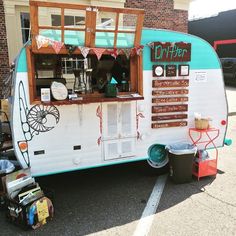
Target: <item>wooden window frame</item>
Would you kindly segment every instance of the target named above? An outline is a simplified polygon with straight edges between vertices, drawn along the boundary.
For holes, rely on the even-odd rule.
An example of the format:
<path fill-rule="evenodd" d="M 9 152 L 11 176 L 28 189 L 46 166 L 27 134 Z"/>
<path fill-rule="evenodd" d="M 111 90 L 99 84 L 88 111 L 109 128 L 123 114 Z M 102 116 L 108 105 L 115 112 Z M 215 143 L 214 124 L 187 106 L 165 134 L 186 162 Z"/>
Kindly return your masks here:
<path fill-rule="evenodd" d="M 140 46 L 141 32 L 144 19 L 144 10 L 140 9 L 120 8 L 103 7 L 73 4 L 61 3 L 46 2 L 34 1 L 30 0 L 30 15 L 31 29 L 32 47 L 34 52 L 37 52 L 37 46 L 35 38 L 39 33 L 39 29 L 54 29 L 61 30 L 61 42 L 65 43 L 64 42 L 64 34 L 65 30 L 78 31 L 85 31 L 85 47 L 95 47 L 95 38 L 96 32 L 110 32 L 114 33 L 114 49 L 117 45 L 117 37 L 118 33 L 131 33 L 135 34 L 134 43 L 134 47 Z M 61 10 L 61 27 L 49 26 L 40 26 L 38 18 L 38 7 L 47 7 L 56 8 Z M 66 9 L 83 10 L 85 11 L 85 29 L 77 28 L 73 28 L 65 27 L 64 22 L 64 14 Z M 97 11 L 103 12 L 116 13 L 115 28 L 114 30 L 100 29 L 96 29 L 96 25 Z M 137 21 L 135 30 L 119 30 L 119 18 L 120 14 L 130 14 L 137 15 Z M 40 50 L 44 50 L 43 48 Z"/>
<path fill-rule="evenodd" d="M 138 100 L 143 99 L 143 72 L 142 55 L 136 55 L 130 57 L 130 92 L 124 92 L 120 94 L 127 94 L 138 93 L 141 97 L 133 97 L 122 99 L 118 98 L 108 98 L 104 97 L 104 94 L 93 94 L 89 94 L 83 95 L 84 100 L 76 101 L 67 100 L 63 101 L 54 101 L 49 104 L 61 105 L 60 104 L 89 103 L 103 102 L 116 101 L 121 101 Z M 26 46 L 26 50 L 28 70 L 29 95 L 30 99 L 30 104 L 44 104 L 37 95 L 36 90 L 35 67 L 35 54 L 50 54 L 52 51 L 49 47 L 47 51 L 41 51 L 38 53 L 33 52 L 31 45 Z M 72 55 L 77 55 L 82 53 L 77 49 Z M 59 52 L 62 54 L 68 55 L 67 50 Z M 106 52 L 103 54 L 111 54 Z M 93 52 L 89 54 L 94 54 Z"/>

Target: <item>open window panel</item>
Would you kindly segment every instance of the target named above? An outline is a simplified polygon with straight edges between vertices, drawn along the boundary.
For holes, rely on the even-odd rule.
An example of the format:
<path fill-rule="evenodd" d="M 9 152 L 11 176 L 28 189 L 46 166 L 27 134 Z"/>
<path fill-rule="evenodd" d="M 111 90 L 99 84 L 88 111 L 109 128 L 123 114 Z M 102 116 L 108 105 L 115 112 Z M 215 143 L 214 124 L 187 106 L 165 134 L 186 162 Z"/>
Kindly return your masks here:
<path fill-rule="evenodd" d="M 59 82 L 64 84 L 69 92 L 75 93 L 84 98 L 81 102 L 86 102 L 115 101 L 122 97 L 122 99 L 142 99 L 142 66 L 142 55 L 131 55 L 128 59 L 125 55 L 125 51 L 140 46 L 141 33 L 144 16 L 144 11 L 139 9 L 130 9 L 88 6 L 84 5 L 34 1 L 30 1 L 30 5 L 31 35 L 32 41 L 31 45 L 27 47 L 27 61 L 29 70 L 30 99 L 32 103 L 40 100 L 40 92 L 41 88 L 48 88 L 53 81 Z M 117 98 L 105 98 L 104 91 L 107 84 L 113 77 L 117 83 L 117 88 L 119 92 Z M 104 49 L 102 57 L 99 61 L 92 48 L 100 48 Z M 85 59 L 81 54 L 81 47 L 86 47 L 91 50 Z M 119 50 L 119 54 L 116 59 L 111 56 L 112 51 Z M 55 42 L 63 44 L 56 54 Z M 42 36 L 46 38 L 46 42 L 39 42 L 38 36 Z M 74 48 L 70 53 L 68 47 Z M 139 94 L 140 96 L 131 96 L 131 94 Z"/>
<path fill-rule="evenodd" d="M 70 43 L 76 46 L 97 47 L 118 48 L 122 48 L 136 47 L 140 45 L 141 33 L 144 17 L 144 10 L 139 9 L 115 8 L 84 5 L 50 2 L 30 1 L 30 16 L 31 26 L 32 46 L 33 52 L 43 51 L 47 51 L 48 48 L 43 47 L 39 48 L 36 42 L 36 36 L 41 35 L 46 37 L 66 44 Z"/>
<path fill-rule="evenodd" d="M 135 100 L 142 99 L 142 55 L 135 55 L 128 57 L 124 54 L 120 54 L 115 58 L 109 54 L 103 54 L 100 60 L 98 60 L 96 55 L 91 53 L 85 58 L 79 53 L 69 55 L 67 54 L 32 53 L 31 46 L 27 46 L 27 57 L 30 98 L 31 103 L 41 103 L 41 89 L 51 88 L 52 82 L 57 82 L 65 85 L 69 95 L 76 96 L 77 99 L 70 100 L 68 95 L 67 99 L 57 100 L 51 95 L 51 102 L 58 104 L 85 103 L 99 102 Z M 118 91 L 117 97 L 105 97 L 105 93 L 106 85 L 112 80 L 117 82 L 116 87 Z"/>

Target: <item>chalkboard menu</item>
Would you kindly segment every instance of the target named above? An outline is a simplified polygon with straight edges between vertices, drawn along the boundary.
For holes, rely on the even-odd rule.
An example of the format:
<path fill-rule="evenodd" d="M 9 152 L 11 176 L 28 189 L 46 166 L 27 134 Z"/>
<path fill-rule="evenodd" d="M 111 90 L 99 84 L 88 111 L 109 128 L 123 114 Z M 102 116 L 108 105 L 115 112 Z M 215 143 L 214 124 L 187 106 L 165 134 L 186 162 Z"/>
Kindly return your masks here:
<path fill-rule="evenodd" d="M 177 72 L 176 65 L 166 65 L 166 77 L 175 77 L 177 73 L 176 70 Z"/>

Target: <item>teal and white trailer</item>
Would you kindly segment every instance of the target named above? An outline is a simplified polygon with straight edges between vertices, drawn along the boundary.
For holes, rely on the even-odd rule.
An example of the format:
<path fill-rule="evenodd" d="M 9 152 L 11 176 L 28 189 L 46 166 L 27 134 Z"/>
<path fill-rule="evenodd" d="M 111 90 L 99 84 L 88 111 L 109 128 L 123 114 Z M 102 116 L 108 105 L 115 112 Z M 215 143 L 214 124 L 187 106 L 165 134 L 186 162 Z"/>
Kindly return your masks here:
<path fill-rule="evenodd" d="M 23 168 L 30 167 L 34 176 L 39 176 L 143 160 L 148 160 L 157 167 L 162 167 L 166 162 L 166 158 L 160 159 L 150 156 L 148 152 L 153 145 L 166 145 L 178 142 L 190 142 L 189 129 L 194 127 L 195 113 L 211 118 L 210 125 L 219 131 L 219 136 L 214 142 L 217 148 L 223 146 L 227 128 L 227 102 L 221 66 L 220 62 L 213 48 L 206 42 L 200 38 L 184 33 L 158 29 L 149 29 L 143 28 L 130 33 L 115 26 L 107 29 L 97 27 L 89 32 L 87 22 L 82 30 L 75 30 L 71 27 L 58 29 L 47 27 L 32 28 L 32 39 L 22 49 L 16 59 L 11 98 L 11 123 L 13 142 L 15 154 Z M 117 82 L 118 92 L 115 97 L 107 97 L 104 91 L 107 86 L 104 76 L 109 80 L 112 76 Z M 95 7 L 79 8 L 85 11 L 86 17 L 101 11 L 111 11 L 115 10 L 118 15 L 126 14 L 123 9 L 110 9 Z M 46 88 L 50 88 L 51 82 L 56 82 L 56 89 L 46 96 L 41 93 Z M 40 7 L 42 3 L 31 2 L 31 10 Z M 65 96 L 65 85 L 70 94 L 70 99 Z M 89 41 L 87 34 L 93 32 L 94 38 Z M 140 33 L 140 42 L 133 43 Z M 79 89 L 76 80 L 84 84 Z M 35 18 L 31 16 L 31 23 L 33 27 Z M 119 73 L 126 76 L 121 79 Z M 113 24 L 120 23 L 114 19 Z M 125 82 L 127 87 L 122 87 Z M 83 75 L 86 81 L 82 80 Z M 75 73 L 79 71 L 79 76 Z"/>

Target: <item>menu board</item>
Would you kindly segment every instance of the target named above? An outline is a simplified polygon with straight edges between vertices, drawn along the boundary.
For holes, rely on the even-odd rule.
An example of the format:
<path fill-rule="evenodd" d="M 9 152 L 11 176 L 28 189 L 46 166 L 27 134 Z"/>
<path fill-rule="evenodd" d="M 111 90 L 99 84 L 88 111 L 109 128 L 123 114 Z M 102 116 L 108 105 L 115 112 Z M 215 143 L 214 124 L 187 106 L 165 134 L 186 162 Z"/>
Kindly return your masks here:
<path fill-rule="evenodd" d="M 152 93 L 153 96 L 159 96 L 174 95 L 187 95 L 189 93 L 188 89 L 174 89 L 172 90 L 153 90 Z"/>
<path fill-rule="evenodd" d="M 177 69 L 176 65 L 166 65 L 166 77 L 175 77 L 177 73 Z"/>
<path fill-rule="evenodd" d="M 188 105 L 184 105 L 186 104 L 182 105 L 171 105 L 157 106 L 153 106 L 152 109 L 152 113 L 165 113 L 174 112 L 187 111 L 188 109 Z"/>
<path fill-rule="evenodd" d="M 187 126 L 188 122 L 187 123 L 188 113 L 187 115 L 188 107 L 189 82 L 190 66 L 188 63 L 191 59 L 191 43 L 177 42 L 153 42 L 151 49 L 151 60 L 154 62 L 161 62 L 163 65 L 153 65 L 152 98 L 152 116 L 151 120 L 152 124 L 151 126 L 153 129 L 158 128 L 178 127 L 182 127 Z M 168 62 L 165 65 L 164 62 Z M 176 62 L 182 62 L 177 64 Z"/>
<path fill-rule="evenodd" d="M 188 97 L 170 97 L 168 98 L 154 98 L 152 99 L 152 103 L 171 103 L 182 102 L 186 102 L 188 101 Z"/>
<path fill-rule="evenodd" d="M 177 122 L 173 122 L 159 123 L 154 123 L 152 124 L 152 128 L 165 128 L 172 127 L 187 126 L 187 121 L 181 121 Z"/>
<path fill-rule="evenodd" d="M 179 79 L 177 80 L 153 80 L 153 88 L 159 88 L 164 87 L 162 88 L 169 87 L 175 88 L 178 87 L 188 87 L 189 85 L 189 80 L 187 79 Z"/>
<path fill-rule="evenodd" d="M 164 115 L 152 116 L 152 121 L 156 121 L 169 120 L 185 119 L 188 117 L 187 114 L 175 114 L 173 115 Z"/>

